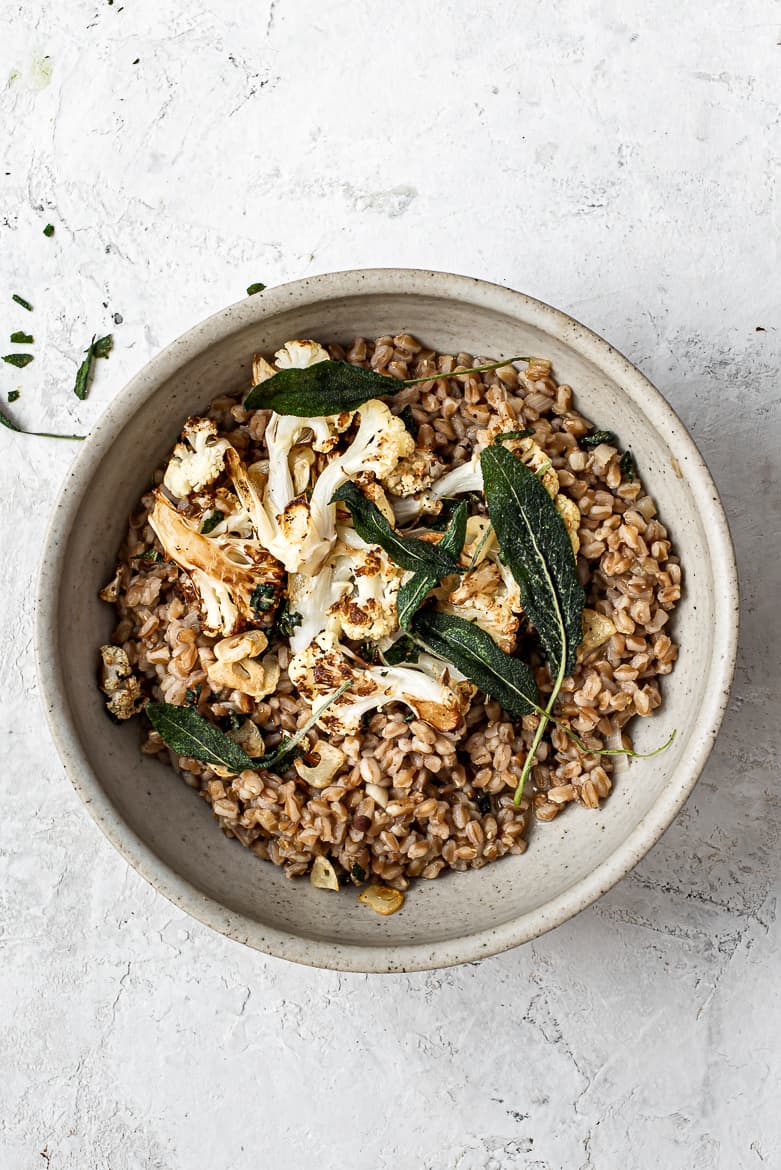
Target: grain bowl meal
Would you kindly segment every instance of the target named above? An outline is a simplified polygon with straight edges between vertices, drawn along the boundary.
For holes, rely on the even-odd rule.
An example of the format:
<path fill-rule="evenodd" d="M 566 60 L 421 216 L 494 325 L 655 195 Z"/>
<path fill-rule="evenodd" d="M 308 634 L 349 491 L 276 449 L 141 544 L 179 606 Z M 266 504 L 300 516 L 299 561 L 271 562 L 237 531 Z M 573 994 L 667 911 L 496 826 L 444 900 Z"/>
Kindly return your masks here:
<path fill-rule="evenodd" d="M 142 717 L 144 752 L 171 764 L 210 806 L 222 830 L 293 876 L 305 874 L 320 889 L 360 886 L 360 900 L 383 915 L 399 909 L 411 877 L 433 878 L 524 852 L 531 823 L 551 821 L 570 803 L 596 810 L 610 792 L 617 763 L 634 754 L 626 726 L 634 716 L 650 716 L 661 702 L 659 677 L 671 671 L 678 651 L 665 629 L 681 590 L 681 567 L 630 452 L 574 409 L 572 388 L 557 382 L 546 359 L 440 355 L 405 334 L 324 347 L 314 340 L 289 340 L 273 357 L 255 356 L 249 394 L 215 399 L 206 416 L 187 418 L 180 439 L 132 516 L 113 577 L 100 595 L 118 611 L 112 643 L 101 647 L 101 686 L 112 718 Z"/>

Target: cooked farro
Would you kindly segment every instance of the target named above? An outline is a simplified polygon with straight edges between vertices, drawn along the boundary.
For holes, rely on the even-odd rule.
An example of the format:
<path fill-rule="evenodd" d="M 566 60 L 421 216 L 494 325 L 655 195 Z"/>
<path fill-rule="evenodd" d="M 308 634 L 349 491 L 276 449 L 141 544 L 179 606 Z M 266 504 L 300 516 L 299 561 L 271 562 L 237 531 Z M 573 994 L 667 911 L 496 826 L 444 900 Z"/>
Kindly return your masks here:
<path fill-rule="evenodd" d="M 327 734 L 339 754 L 324 787 L 306 782 L 292 764 L 280 775 L 258 770 L 223 776 L 200 762 L 174 755 L 154 730 L 147 730 L 141 750 L 171 764 L 210 806 L 223 831 L 294 877 L 309 872 L 315 858 L 328 857 L 341 875 L 405 890 L 411 877 L 436 878 L 446 869 L 478 868 L 504 855 L 524 853 L 530 822 L 554 820 L 568 803 L 596 810 L 612 788 L 613 759 L 584 753 L 563 731 L 551 725 L 538 748 L 530 784 L 517 808 L 512 796 L 538 720 L 535 715 L 513 722 L 493 699 L 477 693 L 460 730 L 440 732 L 396 702 L 374 713 L 353 734 Z M 403 389 L 389 404 L 395 415 L 409 407 L 418 429 L 417 445 L 442 473 L 466 461 L 489 440 L 489 429 L 531 428 L 557 475 L 561 493 L 576 503 L 580 513 L 578 565 L 592 617 L 574 674 L 564 681 L 556 710 L 591 748 L 631 746 L 626 727 L 634 715 L 650 716 L 661 702 L 659 679 L 671 670 L 678 650 L 665 628 L 681 589 L 681 569 L 663 524 L 637 476 L 630 482 L 621 474 L 619 449 L 606 442 L 586 451 L 577 444 L 593 425 L 573 407 L 572 388 L 554 381 L 549 361 L 535 358 L 523 372 L 512 367 L 437 381 L 436 373 L 490 362 L 491 358 L 463 353 L 441 356 L 406 334 L 327 347 L 331 355 L 403 379 L 431 375 L 431 381 Z M 140 680 L 146 697 L 179 705 L 195 701 L 201 714 L 225 726 L 245 722 L 230 734 L 257 743 L 258 732 L 268 751 L 306 721 L 311 706 L 298 696 L 288 673 L 289 652 L 284 641 L 273 646 L 281 673 L 273 692 L 256 696 L 214 685 L 217 637 L 206 634 L 184 573 L 174 563 L 140 557 L 160 545 L 147 519 L 154 502 L 150 492 L 141 498 L 119 553 L 118 577 L 104 596 L 116 605 L 118 620 L 113 639 Z M 245 411 L 239 398 L 220 397 L 208 415 L 247 462 L 262 459 L 269 411 Z M 551 678 L 540 656 L 535 669 L 541 694 L 550 694 Z M 608 640 L 589 647 L 589 636 L 600 626 L 614 630 Z M 323 731 L 310 735 L 308 757 L 315 760 Z"/>

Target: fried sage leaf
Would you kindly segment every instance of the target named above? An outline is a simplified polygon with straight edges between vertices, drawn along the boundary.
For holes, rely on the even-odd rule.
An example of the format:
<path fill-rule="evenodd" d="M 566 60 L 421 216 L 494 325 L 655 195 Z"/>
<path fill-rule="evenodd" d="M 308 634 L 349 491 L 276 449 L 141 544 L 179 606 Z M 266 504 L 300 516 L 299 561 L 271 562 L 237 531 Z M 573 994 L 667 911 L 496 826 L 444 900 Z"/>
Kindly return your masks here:
<path fill-rule="evenodd" d="M 554 678 L 563 670 L 562 679 L 574 669 L 577 648 L 582 638 L 582 615 L 585 599 L 566 527 L 553 501 L 537 475 L 506 449 L 500 446 L 489 446 L 480 455 L 488 511 L 503 557 L 519 586 L 523 608 L 536 629 L 546 653 Z"/>
<path fill-rule="evenodd" d="M 370 399 L 381 399 L 394 395 L 407 386 L 501 368 L 518 361 L 530 361 L 528 357 L 513 357 L 467 370 L 457 369 L 405 380 L 400 380 L 340 361 L 329 359 L 304 368 L 283 369 L 251 389 L 244 403 L 246 409 L 271 409 L 280 414 L 302 417 L 319 417 L 354 411 Z"/>
<path fill-rule="evenodd" d="M 475 624 L 456 616 L 427 608 L 414 615 L 411 624 L 412 633 L 435 654 L 451 663 L 474 684 L 501 704 L 506 711 L 515 718 L 532 713 L 538 706 L 538 692 L 532 669 L 529 665 L 501 650 L 490 635 Z"/>
<path fill-rule="evenodd" d="M 518 584 L 524 610 L 536 628 L 548 659 L 553 685 L 545 710 L 541 716 L 515 792 L 514 802 L 519 803 L 537 751 L 565 677 L 575 666 L 577 648 L 582 638 L 582 614 L 585 598 L 568 534 L 561 516 L 538 476 L 505 448 L 493 445 L 482 452 L 481 461 L 486 502 L 502 555 Z"/>
<path fill-rule="evenodd" d="M 198 760 L 212 766 L 220 766 L 235 774 L 248 769 L 253 771 L 258 765 L 237 744 L 191 706 L 180 706 L 162 702 L 148 702 L 144 709 L 148 718 L 168 747 L 181 756 Z"/>
<path fill-rule="evenodd" d="M 408 571 L 425 570 L 439 578 L 461 571 L 456 559 L 439 545 L 428 543 L 417 538 L 403 536 L 394 530 L 374 503 L 366 498 L 353 482 L 347 482 L 332 496 L 331 503 L 344 502 L 350 511 L 356 532 L 367 543 L 381 546 L 399 567 Z"/>
<path fill-rule="evenodd" d="M 251 389 L 244 403 L 245 409 L 271 409 L 280 414 L 298 417 L 317 417 L 334 415 L 355 410 L 371 399 L 384 398 L 395 394 L 404 387 L 404 383 L 396 379 L 339 361 L 326 360 L 302 369 L 294 368 L 281 370 L 265 381 Z"/>
<path fill-rule="evenodd" d="M 408 629 L 412 617 L 422 604 L 429 592 L 439 583 L 440 577 L 424 568 L 418 571 L 400 586 L 397 598 L 398 623 L 403 630 Z M 454 512 L 437 547 L 456 559 L 460 556 L 466 535 L 467 505 L 462 501 Z"/>

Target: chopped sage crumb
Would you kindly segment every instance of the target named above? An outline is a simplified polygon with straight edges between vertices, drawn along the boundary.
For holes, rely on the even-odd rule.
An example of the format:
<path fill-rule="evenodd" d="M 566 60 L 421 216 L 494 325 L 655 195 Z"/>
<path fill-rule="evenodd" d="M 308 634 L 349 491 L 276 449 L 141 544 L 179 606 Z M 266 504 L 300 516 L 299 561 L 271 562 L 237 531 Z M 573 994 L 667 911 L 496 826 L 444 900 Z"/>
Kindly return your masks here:
<path fill-rule="evenodd" d="M 19 344 L 26 345 L 33 344 L 34 340 L 33 336 L 22 331 L 16 331 L 10 335 L 10 342 L 13 344 Z"/>
<path fill-rule="evenodd" d="M 44 237 L 50 238 L 54 235 L 55 229 L 53 224 L 49 223 L 44 227 L 43 231 Z"/>
<path fill-rule="evenodd" d="M 2 360 L 6 363 L 20 369 L 24 368 L 31 363 L 34 359 L 33 355 L 29 354 L 10 354 L 3 356 Z"/>
<path fill-rule="evenodd" d="M 91 380 L 93 365 L 95 358 L 108 358 L 113 346 L 113 338 L 110 334 L 96 340 L 94 336 L 86 352 L 86 356 L 77 372 L 74 388 L 74 394 L 83 401 L 87 396 Z"/>
<path fill-rule="evenodd" d="M 32 304 L 18 294 L 12 294 L 12 300 L 28 311 L 32 312 L 33 308 Z"/>
<path fill-rule="evenodd" d="M 203 522 L 200 530 L 201 534 L 207 535 L 211 532 L 223 521 L 225 517 L 222 511 L 215 509 Z"/>
<path fill-rule="evenodd" d="M 9 392 L 7 398 L 8 402 L 11 403 L 17 401 L 20 396 L 20 391 L 17 389 Z"/>
<path fill-rule="evenodd" d="M 637 469 L 635 460 L 631 449 L 627 449 L 621 458 L 619 466 L 622 476 L 630 483 L 634 482 Z"/>
<path fill-rule="evenodd" d="M 266 286 L 264 283 L 256 282 L 249 285 L 246 291 L 248 296 L 254 295 L 261 292 L 265 290 Z"/>

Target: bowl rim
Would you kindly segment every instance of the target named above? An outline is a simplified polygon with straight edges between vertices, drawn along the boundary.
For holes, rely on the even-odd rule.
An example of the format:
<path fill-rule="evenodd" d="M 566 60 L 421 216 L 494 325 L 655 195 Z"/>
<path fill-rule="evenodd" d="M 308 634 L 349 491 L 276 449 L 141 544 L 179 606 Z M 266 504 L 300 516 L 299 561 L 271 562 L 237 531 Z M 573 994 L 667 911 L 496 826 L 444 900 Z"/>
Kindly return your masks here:
<path fill-rule="evenodd" d="M 736 657 L 739 617 L 737 569 L 727 520 L 711 474 L 683 422 L 650 381 L 607 341 L 565 313 L 524 293 L 473 277 L 429 270 L 394 268 L 344 270 L 312 276 L 275 286 L 212 314 L 165 347 L 128 382 L 97 421 L 65 477 L 54 504 L 40 562 L 35 601 L 35 657 L 47 722 L 67 775 L 95 822 L 126 861 L 172 903 L 211 928 L 265 953 L 309 966 L 350 972 L 383 973 L 435 969 L 478 960 L 537 938 L 587 907 L 625 876 L 662 836 L 688 798 L 710 754 L 727 706 Z M 722 587 L 714 600 L 713 681 L 692 730 L 688 759 L 679 766 L 677 782 L 666 787 L 641 821 L 605 861 L 550 902 L 499 926 L 435 943 L 360 945 L 326 942 L 265 926 L 227 908 L 184 879 L 136 834 L 109 799 L 81 744 L 69 707 L 59 701 L 64 685 L 57 633 L 57 588 L 69 538 L 81 500 L 103 458 L 131 417 L 183 363 L 202 353 L 226 337 L 282 309 L 343 297 L 414 293 L 473 303 L 522 320 L 554 334 L 601 370 L 641 405 L 653 426 L 663 431 L 678 461 L 685 460 L 689 486 L 705 525 L 714 572 Z"/>

